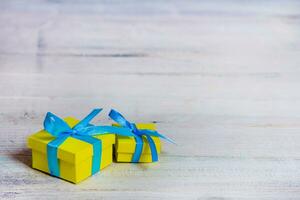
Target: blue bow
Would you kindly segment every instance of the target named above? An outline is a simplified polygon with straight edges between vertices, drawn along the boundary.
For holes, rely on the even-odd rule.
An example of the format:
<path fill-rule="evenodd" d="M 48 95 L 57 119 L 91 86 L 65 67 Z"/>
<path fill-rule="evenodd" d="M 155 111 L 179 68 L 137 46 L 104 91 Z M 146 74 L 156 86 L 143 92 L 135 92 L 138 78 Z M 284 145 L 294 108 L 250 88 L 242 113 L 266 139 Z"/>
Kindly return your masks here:
<path fill-rule="evenodd" d="M 63 120 L 55 115 L 49 112 L 47 114 L 44 121 L 44 129 L 53 136 L 56 138 L 47 144 L 47 153 L 48 165 L 49 171 L 51 175 L 59 177 L 60 173 L 57 155 L 58 148 L 68 137 L 72 137 L 84 141 L 93 145 L 93 149 L 92 168 L 91 173 L 94 174 L 100 170 L 101 159 L 102 141 L 91 136 L 96 135 L 114 133 L 119 135 L 128 136 L 133 136 L 129 128 L 122 128 L 110 126 L 94 126 L 88 123 L 103 109 L 95 109 L 72 128 Z"/>
<path fill-rule="evenodd" d="M 139 162 L 142 153 L 143 147 L 143 142 L 142 135 L 146 136 L 147 139 L 151 150 L 152 161 L 154 162 L 158 161 L 158 157 L 157 150 L 155 143 L 151 136 L 154 136 L 162 138 L 172 143 L 176 143 L 174 141 L 161 134 L 156 131 L 145 129 L 137 129 L 136 125 L 133 123 L 131 123 L 124 118 L 120 113 L 112 109 L 109 114 L 109 117 L 115 121 L 120 125 L 123 127 L 125 127 L 129 128 L 132 132 L 134 136 L 136 142 L 136 146 L 135 151 L 133 155 L 132 162 L 136 162 L 135 163 Z"/>

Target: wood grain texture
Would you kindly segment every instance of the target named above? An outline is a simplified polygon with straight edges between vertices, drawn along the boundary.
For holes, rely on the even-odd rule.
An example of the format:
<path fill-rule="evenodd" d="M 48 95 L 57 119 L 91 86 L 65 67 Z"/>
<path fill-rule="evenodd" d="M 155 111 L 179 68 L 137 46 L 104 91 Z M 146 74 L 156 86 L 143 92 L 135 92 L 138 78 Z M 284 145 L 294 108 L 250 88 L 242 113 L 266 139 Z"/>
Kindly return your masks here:
<path fill-rule="evenodd" d="M 300 3 L 296 1 L 233 1 L 143 1 L 49 0 L 31 0 L 27 1 L 3 0 L 0 4 L 0 199 L 195 199 L 199 200 L 244 199 L 300 199 L 300 45 Z M 30 168 L 31 154 L 25 145 L 26 137 L 41 128 L 45 112 L 51 111 L 60 115 L 82 117 L 92 108 L 101 106 L 106 110 L 95 122 L 111 123 L 106 114 L 110 108 L 118 109 L 135 122 L 155 122 L 161 132 L 173 138 L 179 145 L 165 144 L 159 163 L 147 164 L 114 164 L 81 184 L 73 185 Z"/>

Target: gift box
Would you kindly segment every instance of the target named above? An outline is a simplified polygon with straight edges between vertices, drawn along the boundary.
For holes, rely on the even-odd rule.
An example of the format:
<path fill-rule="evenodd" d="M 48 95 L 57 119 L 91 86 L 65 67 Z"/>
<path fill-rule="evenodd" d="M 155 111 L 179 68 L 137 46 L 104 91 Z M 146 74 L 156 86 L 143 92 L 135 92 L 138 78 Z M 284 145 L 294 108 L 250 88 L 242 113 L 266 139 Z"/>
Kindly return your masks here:
<path fill-rule="evenodd" d="M 119 128 L 111 126 L 95 126 L 88 123 L 103 109 L 95 109 L 88 115 L 84 119 L 80 121 L 73 117 L 69 117 L 62 119 L 51 113 L 47 113 L 44 123 L 44 129 L 32 135 L 28 139 L 28 146 L 32 151 L 32 167 L 34 168 L 74 183 L 78 183 L 83 180 L 99 171 L 112 163 L 113 145 L 115 142 L 115 134 L 128 135 L 132 135 L 129 129 Z"/>
<path fill-rule="evenodd" d="M 138 140 L 137 142 L 135 138 L 136 137 L 122 136 L 116 136 L 116 142 L 114 146 L 115 158 L 117 162 L 132 162 L 134 153 L 136 149 L 136 145 L 140 145 Z M 142 136 L 142 141 L 143 145 L 141 154 L 139 160 L 139 162 L 152 162 L 152 158 L 151 149 L 149 145 L 149 143 L 146 136 Z M 156 130 L 156 125 L 152 123 L 137 123 L 136 125 L 137 129 L 141 129 Z M 159 138 L 155 136 L 151 136 L 155 144 L 158 155 L 161 151 L 161 142 Z M 117 124 L 113 124 L 113 126 L 120 126 Z"/>
<path fill-rule="evenodd" d="M 158 155 L 161 151 L 161 145 L 160 138 L 164 139 L 170 142 L 174 143 L 172 140 L 161 134 L 157 132 L 155 124 L 151 123 L 146 124 L 140 123 L 132 123 L 127 120 L 118 112 L 112 109 L 109 114 L 109 117 L 114 120 L 118 124 L 113 124 L 113 126 L 125 127 L 131 130 L 133 136 L 116 136 L 116 143 L 114 147 L 114 154 L 117 162 L 131 162 L 135 163 L 144 162 L 154 162 L 158 161 Z"/>
<path fill-rule="evenodd" d="M 75 138 L 69 136 L 63 144 L 59 146 L 57 155 L 59 160 L 60 178 L 67 180 L 74 183 L 78 183 L 91 175 L 92 162 L 93 152 L 93 145 Z M 42 130 L 28 137 L 28 147 L 32 149 L 32 167 L 47 173 L 49 173 L 48 165 L 47 160 L 47 144 L 56 138 L 44 130 Z M 115 134 L 109 134 L 105 135 L 99 135 L 93 136 L 102 141 L 101 158 L 101 164 L 100 169 L 104 168 L 112 163 L 112 146 L 115 142 Z M 64 119 L 67 124 L 71 127 L 75 126 L 78 122 L 80 121 L 72 117 L 69 117 Z"/>

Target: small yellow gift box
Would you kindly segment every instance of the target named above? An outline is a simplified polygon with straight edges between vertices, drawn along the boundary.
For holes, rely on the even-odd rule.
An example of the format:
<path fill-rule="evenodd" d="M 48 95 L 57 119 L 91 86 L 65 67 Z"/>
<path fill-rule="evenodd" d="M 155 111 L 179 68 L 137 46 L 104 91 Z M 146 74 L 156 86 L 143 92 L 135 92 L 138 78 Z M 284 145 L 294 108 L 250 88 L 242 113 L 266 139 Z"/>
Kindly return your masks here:
<path fill-rule="evenodd" d="M 68 181 L 75 183 L 77 183 L 83 180 L 92 175 L 91 168 L 92 168 L 93 152 L 93 145 L 89 143 L 73 137 L 69 137 L 57 148 L 57 156 L 59 167 L 60 174 L 59 177 Z M 32 167 L 47 173 L 50 173 L 49 170 L 47 154 L 47 146 L 49 142 L 53 141 L 55 137 L 44 130 L 42 130 L 28 137 L 28 146 L 32 151 Z M 96 135 L 92 137 L 99 139 L 102 143 L 100 153 L 101 153 L 100 170 L 112 163 L 112 146 L 115 142 L 115 134 L 108 134 L 104 135 Z M 72 128 L 80 121 L 72 117 L 68 117 L 63 120 Z"/>
<path fill-rule="evenodd" d="M 114 146 L 115 158 L 117 162 L 131 162 L 133 161 L 133 157 L 137 147 L 136 148 L 137 142 L 135 138 L 136 137 L 128 136 L 118 136 L 117 134 L 116 138 L 116 142 Z M 144 134 L 142 137 L 142 141 L 143 145 L 140 157 L 138 161 L 138 162 L 142 162 L 146 163 L 149 162 L 153 162 L 152 157 L 151 150 L 148 139 Z M 157 130 L 155 124 L 151 123 L 138 123 L 136 124 L 135 124 L 137 129 Z M 157 153 L 158 155 L 161 151 L 161 145 L 160 138 L 155 136 L 151 136 L 152 140 L 153 140 L 156 147 Z M 117 124 L 113 124 L 113 126 L 120 126 Z"/>
<path fill-rule="evenodd" d="M 161 151 L 161 146 L 160 137 L 172 143 L 176 143 L 174 141 L 167 137 L 157 132 L 155 124 L 151 123 L 147 124 L 137 123 L 139 124 L 129 122 L 122 114 L 112 108 L 108 116 L 118 124 L 113 124 L 113 126 L 119 126 L 127 128 L 131 131 L 132 135 L 118 136 L 116 138 L 116 142 L 114 152 L 117 162 L 131 162 L 135 163 L 144 162 L 154 162 L 158 161 L 158 155 Z"/>

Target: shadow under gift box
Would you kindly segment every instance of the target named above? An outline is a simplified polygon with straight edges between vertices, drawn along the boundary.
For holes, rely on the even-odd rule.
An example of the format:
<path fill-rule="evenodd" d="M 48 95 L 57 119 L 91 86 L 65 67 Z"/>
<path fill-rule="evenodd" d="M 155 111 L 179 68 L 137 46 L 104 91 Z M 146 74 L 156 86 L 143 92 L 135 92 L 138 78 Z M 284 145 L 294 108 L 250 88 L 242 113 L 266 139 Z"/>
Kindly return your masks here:
<path fill-rule="evenodd" d="M 68 137 L 58 148 L 57 156 L 59 161 L 60 174 L 60 178 L 61 178 L 74 183 L 77 183 L 85 179 L 91 175 L 92 164 L 93 150 L 93 145 L 91 144 L 72 137 Z M 47 173 L 49 173 L 48 165 L 47 152 L 47 144 L 56 138 L 44 130 L 42 130 L 28 137 L 27 146 L 32 149 L 32 167 Z M 115 142 L 115 134 L 108 134 L 104 135 L 92 136 L 99 139 L 102 141 L 102 152 L 100 166 L 100 170 L 112 163 L 112 146 Z M 70 117 L 69 116 L 63 120 L 72 128 L 80 121 L 75 118 Z"/>
<path fill-rule="evenodd" d="M 116 135 L 116 141 L 114 146 L 114 150 L 115 158 L 117 162 L 132 162 L 133 155 L 135 151 L 136 146 L 136 142 L 134 137 L 126 136 L 122 136 Z M 148 141 L 144 135 L 143 138 L 143 148 L 141 156 L 139 162 L 145 162 L 143 163 L 152 162 L 151 150 Z M 151 123 L 137 123 L 136 126 L 139 129 L 157 130 L 155 124 Z M 157 151 L 158 155 L 161 151 L 161 145 L 160 138 L 155 136 L 151 136 L 152 140 L 153 139 L 156 146 Z M 118 124 L 113 124 L 113 126 L 121 126 Z"/>

